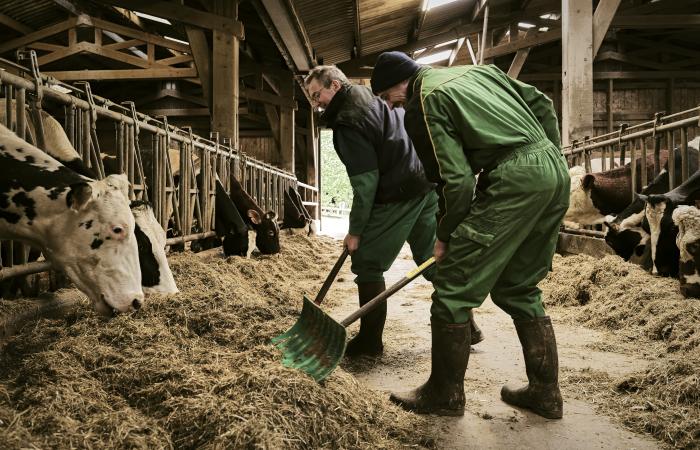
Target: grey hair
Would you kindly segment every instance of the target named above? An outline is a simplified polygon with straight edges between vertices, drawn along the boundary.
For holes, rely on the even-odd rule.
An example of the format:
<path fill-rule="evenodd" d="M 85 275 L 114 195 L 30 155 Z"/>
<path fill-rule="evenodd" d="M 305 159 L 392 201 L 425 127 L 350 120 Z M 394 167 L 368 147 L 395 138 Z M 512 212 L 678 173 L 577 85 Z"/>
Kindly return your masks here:
<path fill-rule="evenodd" d="M 308 74 L 305 79 L 305 85 L 308 86 L 313 80 L 317 80 L 326 88 L 330 87 L 333 80 L 339 81 L 343 86 L 347 86 L 351 84 L 344 73 L 340 69 L 333 65 L 321 65 L 313 68 Z"/>

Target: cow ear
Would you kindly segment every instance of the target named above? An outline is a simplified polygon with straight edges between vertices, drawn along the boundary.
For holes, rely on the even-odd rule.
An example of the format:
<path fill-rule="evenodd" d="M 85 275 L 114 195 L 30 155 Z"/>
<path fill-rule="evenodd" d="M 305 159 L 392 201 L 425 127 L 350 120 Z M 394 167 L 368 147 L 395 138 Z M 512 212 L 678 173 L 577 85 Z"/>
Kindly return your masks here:
<path fill-rule="evenodd" d="M 584 190 L 588 190 L 592 188 L 592 187 L 595 182 L 595 176 L 592 174 L 586 174 L 581 180 L 581 185 Z"/>
<path fill-rule="evenodd" d="M 261 219 L 260 215 L 256 210 L 250 209 L 247 211 L 247 215 L 250 219 L 253 224 L 258 225 L 261 223 Z"/>
<path fill-rule="evenodd" d="M 124 174 L 113 174 L 105 177 L 105 182 L 110 186 L 116 189 L 120 190 L 127 199 L 129 198 L 129 188 L 130 184 L 126 175 Z"/>
<path fill-rule="evenodd" d="M 635 197 L 645 202 L 648 202 L 648 196 L 644 194 L 635 193 Z"/>
<path fill-rule="evenodd" d="M 66 198 L 67 205 L 73 210 L 78 211 L 85 207 L 85 206 L 89 201 L 92 197 L 92 189 L 90 185 L 84 181 L 80 183 L 72 184 Z"/>

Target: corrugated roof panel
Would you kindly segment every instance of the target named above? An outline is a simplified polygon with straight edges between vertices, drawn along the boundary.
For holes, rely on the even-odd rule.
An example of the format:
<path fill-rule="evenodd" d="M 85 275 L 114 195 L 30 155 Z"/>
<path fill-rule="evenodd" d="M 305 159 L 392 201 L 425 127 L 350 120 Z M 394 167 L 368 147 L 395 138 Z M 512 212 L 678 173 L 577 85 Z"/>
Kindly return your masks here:
<path fill-rule="evenodd" d="M 350 59 L 352 48 L 354 44 L 355 16 L 354 0 L 338 0 L 331 2 L 320 2 L 316 0 L 294 0 L 294 5 L 303 23 L 317 57 L 322 58 L 325 64 L 331 64 L 340 62 Z"/>
<path fill-rule="evenodd" d="M 0 13 L 4 14 L 34 30 L 38 30 L 59 22 L 67 18 L 67 13 L 52 1 L 48 0 L 37 0 L 26 2 L 22 2 L 14 0 L 0 0 Z"/>

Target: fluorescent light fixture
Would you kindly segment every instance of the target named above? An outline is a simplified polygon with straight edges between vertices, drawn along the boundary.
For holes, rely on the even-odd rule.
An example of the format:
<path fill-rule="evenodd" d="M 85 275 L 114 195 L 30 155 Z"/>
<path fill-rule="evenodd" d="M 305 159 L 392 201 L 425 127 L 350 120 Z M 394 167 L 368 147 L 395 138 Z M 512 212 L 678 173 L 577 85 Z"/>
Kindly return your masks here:
<path fill-rule="evenodd" d="M 427 1 L 424 5 L 423 10 L 425 11 L 457 1 L 458 0 L 427 0 Z"/>
<path fill-rule="evenodd" d="M 541 32 L 545 32 L 549 30 L 549 27 L 540 27 L 538 30 Z"/>
<path fill-rule="evenodd" d="M 189 45 L 189 42 L 178 39 L 172 37 L 166 36 L 163 37 L 166 39 L 175 42 L 185 45 Z"/>
<path fill-rule="evenodd" d="M 551 20 L 559 20 L 560 18 L 560 14 L 556 13 L 548 13 L 538 16 L 542 19 Z"/>
<path fill-rule="evenodd" d="M 453 44 L 457 42 L 458 40 L 459 39 L 456 39 L 449 41 L 439 44 L 435 45 L 435 48 L 438 48 Z"/>
<path fill-rule="evenodd" d="M 172 24 L 169 20 L 159 17 L 148 14 L 135 11 L 134 13 L 139 17 L 157 22 L 162 23 L 169 25 L 173 25 Z"/>
<path fill-rule="evenodd" d="M 416 62 L 420 64 L 430 64 L 441 61 L 449 59 L 449 58 L 453 50 L 443 50 L 445 51 L 438 52 L 418 59 Z"/>
<path fill-rule="evenodd" d="M 72 89 L 70 89 L 61 85 L 50 85 L 50 88 L 59 92 L 66 94 L 72 92 Z"/>
<path fill-rule="evenodd" d="M 536 25 L 526 22 L 519 22 L 518 25 L 519 28 L 527 29 L 534 28 Z"/>

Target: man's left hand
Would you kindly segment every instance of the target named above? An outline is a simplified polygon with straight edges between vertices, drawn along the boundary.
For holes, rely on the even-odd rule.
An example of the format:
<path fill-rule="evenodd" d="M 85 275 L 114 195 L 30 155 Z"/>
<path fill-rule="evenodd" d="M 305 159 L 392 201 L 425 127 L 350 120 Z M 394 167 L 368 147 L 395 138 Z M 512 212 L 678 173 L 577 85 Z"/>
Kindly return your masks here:
<path fill-rule="evenodd" d="M 348 233 L 345 237 L 344 240 L 344 244 L 345 246 L 348 250 L 350 255 L 352 255 L 359 247 L 360 240 L 360 236 L 351 234 Z"/>

